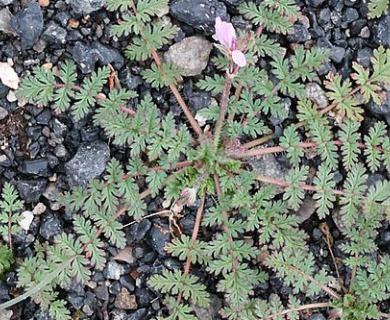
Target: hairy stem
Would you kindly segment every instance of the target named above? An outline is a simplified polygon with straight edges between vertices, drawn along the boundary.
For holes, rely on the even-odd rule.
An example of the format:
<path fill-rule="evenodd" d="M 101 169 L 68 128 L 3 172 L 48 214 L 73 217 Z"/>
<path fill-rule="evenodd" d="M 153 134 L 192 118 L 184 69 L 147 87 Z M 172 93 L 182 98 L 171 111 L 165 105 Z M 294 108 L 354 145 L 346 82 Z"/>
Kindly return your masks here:
<path fill-rule="evenodd" d="M 292 185 L 283 180 L 269 177 L 267 177 L 259 174 L 256 176 L 256 180 L 278 186 L 284 188 L 286 188 Z M 321 191 L 320 189 L 314 186 L 306 184 L 301 184 L 300 187 L 301 189 L 309 191 L 317 192 Z M 330 192 L 336 195 L 342 196 L 345 195 L 345 192 L 341 190 L 327 190 L 327 192 Z"/>
<path fill-rule="evenodd" d="M 268 154 L 279 153 L 287 151 L 287 149 L 283 147 L 279 146 L 275 146 L 277 147 L 267 147 L 265 148 L 248 150 L 243 152 L 233 152 L 228 154 L 231 158 L 238 159 L 248 158 Z M 308 142 L 302 142 L 298 144 L 299 147 L 304 148 L 312 148 L 318 146 L 319 144 L 315 142 L 310 141 Z M 339 140 L 335 140 L 331 142 L 338 146 L 340 146 L 344 144 L 344 142 Z M 364 143 L 360 143 L 359 142 L 358 147 L 363 149 L 367 147 Z M 374 147 L 374 149 L 379 151 L 384 153 L 384 149 L 379 147 Z M 251 145 L 252 141 L 249 143 L 245 145 Z M 256 140 L 252 142 L 255 143 Z"/>
<path fill-rule="evenodd" d="M 229 95 L 232 84 L 232 75 L 227 72 L 226 75 L 225 80 L 226 78 L 224 90 L 221 98 L 220 105 L 220 112 L 219 117 L 217 121 L 215 130 L 214 135 L 214 146 L 218 146 L 222 129 L 227 111 Z"/>
<path fill-rule="evenodd" d="M 205 201 L 205 196 L 202 196 L 201 201 L 201 203 L 197 211 L 195 223 L 191 238 L 191 244 L 193 245 L 197 238 L 203 213 L 204 209 Z M 184 269 L 184 275 L 188 275 L 190 270 L 191 264 L 191 259 L 189 255 L 186 260 L 185 266 Z M 182 298 L 182 294 L 183 294 L 182 290 L 178 293 L 177 302 L 179 304 Z"/>

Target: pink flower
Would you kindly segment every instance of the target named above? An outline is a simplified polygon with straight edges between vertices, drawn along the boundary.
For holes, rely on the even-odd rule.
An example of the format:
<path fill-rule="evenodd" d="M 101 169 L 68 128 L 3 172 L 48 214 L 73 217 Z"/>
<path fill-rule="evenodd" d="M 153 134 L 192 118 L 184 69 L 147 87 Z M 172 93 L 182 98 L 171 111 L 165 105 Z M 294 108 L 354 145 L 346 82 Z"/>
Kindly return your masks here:
<path fill-rule="evenodd" d="M 222 21 L 220 17 L 217 17 L 215 21 L 215 33 L 214 38 L 218 40 L 231 54 L 233 62 L 237 64 L 240 68 L 246 65 L 246 59 L 244 53 L 236 48 L 236 33 L 234 28 L 232 24 Z"/>

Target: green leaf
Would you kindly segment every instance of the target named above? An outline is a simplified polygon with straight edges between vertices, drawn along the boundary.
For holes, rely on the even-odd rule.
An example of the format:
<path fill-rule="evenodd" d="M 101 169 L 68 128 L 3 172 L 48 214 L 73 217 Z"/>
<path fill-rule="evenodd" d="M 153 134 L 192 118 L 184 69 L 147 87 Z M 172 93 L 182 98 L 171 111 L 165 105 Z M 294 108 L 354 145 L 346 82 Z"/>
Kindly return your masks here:
<path fill-rule="evenodd" d="M 283 197 L 284 200 L 286 200 L 291 208 L 296 211 L 298 210 L 303 201 L 304 196 L 305 192 L 302 186 L 305 182 L 307 178 L 309 170 L 309 166 L 301 166 L 303 167 L 291 169 L 288 173 L 287 178 L 286 176 L 286 181 L 288 185 L 285 190 Z"/>
<path fill-rule="evenodd" d="M 336 198 L 333 191 L 334 191 L 336 184 L 335 180 L 333 178 L 333 173 L 330 167 L 325 165 L 321 165 L 318 169 L 317 174 L 314 178 L 313 183 L 316 188 L 316 191 L 313 197 L 314 200 L 316 200 L 317 213 L 320 219 L 322 219 L 329 214 L 329 209 L 333 209 L 333 203 Z"/>
<path fill-rule="evenodd" d="M 182 80 L 182 70 L 178 65 L 167 63 L 163 63 L 159 68 L 154 62 L 150 69 L 145 70 L 141 73 L 147 83 L 148 83 L 154 88 L 160 88 L 165 86 L 174 85 Z"/>

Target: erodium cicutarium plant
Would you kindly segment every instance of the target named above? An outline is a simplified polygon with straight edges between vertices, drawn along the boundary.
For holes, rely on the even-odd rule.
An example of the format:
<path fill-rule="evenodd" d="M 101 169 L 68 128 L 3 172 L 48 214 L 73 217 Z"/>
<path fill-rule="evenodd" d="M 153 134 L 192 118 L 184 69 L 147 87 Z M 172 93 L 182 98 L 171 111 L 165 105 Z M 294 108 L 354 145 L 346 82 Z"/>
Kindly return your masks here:
<path fill-rule="evenodd" d="M 300 16 L 299 8 L 292 0 L 243 2 L 236 8 L 250 27 L 246 30 L 238 30 L 230 23 L 215 16 L 214 45 L 220 50 L 209 60 L 215 71 L 197 77 L 193 90 L 209 91 L 214 102 L 194 115 L 179 90 L 183 81 L 179 66 L 162 60 L 161 51 L 172 43 L 178 28 L 167 16 L 161 17 L 169 2 L 160 0 L 108 0 L 107 10 L 114 12 L 120 22 L 111 27 L 112 35 L 129 43 L 123 50 L 130 62 L 143 64 L 142 76 L 148 90 L 130 91 L 114 86 L 115 72 L 107 67 L 99 68 L 88 77 L 79 77 L 74 61 L 64 61 L 57 69 L 35 68 L 22 82 L 19 95 L 29 102 L 52 108 L 77 120 L 84 119 L 91 125 L 101 128 L 112 145 L 126 155 L 126 161 L 113 154 L 102 178 L 91 180 L 88 188 L 74 188 L 61 196 L 62 210 L 73 216 L 71 226 L 50 244 L 35 243 L 35 255 L 24 260 L 18 267 L 18 287 L 27 290 L 22 298 L 30 297 L 56 319 L 71 319 L 76 313 L 58 293 L 72 281 L 87 283 L 94 271 L 104 269 L 109 258 L 106 248 L 109 244 L 119 250 L 127 245 L 125 235 L 131 225 L 147 218 L 171 235 L 165 249 L 171 258 L 182 261 L 180 267 L 169 268 L 161 255 L 154 262 L 156 270 L 138 285 L 150 288 L 165 308 L 156 315 L 157 319 L 196 320 L 199 307 L 210 308 L 210 304 L 219 301 L 218 318 L 241 320 L 299 318 L 305 311 L 322 309 L 342 319 L 377 319 L 388 316 L 382 302 L 389 298 L 390 275 L 388 255 L 378 249 L 376 241 L 377 231 L 389 218 L 390 184 L 385 178 L 372 183 L 369 177 L 373 172 L 387 178 L 390 167 L 390 142 L 387 125 L 380 121 L 371 121 L 368 130 L 363 130 L 362 122 L 366 117 L 364 106 L 369 102 L 379 105 L 384 97 L 384 88 L 390 84 L 390 51 L 381 47 L 374 49 L 370 69 L 353 62 L 353 73 L 346 78 L 330 73 L 324 76 L 317 71 L 328 62 L 329 51 L 313 47 L 295 46 L 284 48 L 274 38 L 287 36 Z M 324 264 L 313 253 L 299 213 L 309 200 L 312 204 L 313 220 L 324 233 L 323 244 L 331 254 Z M 169 87 L 168 97 L 174 97 L 182 112 L 179 116 L 159 108 L 150 92 Z M 281 154 L 286 158 L 283 174 L 271 175 L 252 164 L 258 162 L 277 163 L 276 156 Z M 270 296 L 265 289 L 271 277 L 279 277 L 290 293 L 288 298 L 277 291 Z M 309 86 L 320 86 L 327 104 L 323 105 L 305 90 Z M 341 234 L 336 244 L 326 222 L 328 218 L 337 221 Z M 192 231 L 184 231 L 180 223 L 186 218 L 193 222 Z M 157 212 L 149 212 L 146 205 L 154 200 L 161 206 Z M 278 133 L 272 119 L 283 125 L 284 130 Z M 0 305 L 2 311 L 22 299 Z"/>

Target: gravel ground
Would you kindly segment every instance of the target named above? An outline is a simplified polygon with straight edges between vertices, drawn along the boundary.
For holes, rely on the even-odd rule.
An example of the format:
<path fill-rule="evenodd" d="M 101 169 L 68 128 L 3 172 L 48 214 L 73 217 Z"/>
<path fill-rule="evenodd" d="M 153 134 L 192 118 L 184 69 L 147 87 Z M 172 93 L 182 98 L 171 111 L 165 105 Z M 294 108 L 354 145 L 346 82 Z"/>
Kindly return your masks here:
<path fill-rule="evenodd" d="M 73 186 L 86 184 L 88 180 L 101 175 L 110 156 L 116 152 L 99 129 L 91 125 L 91 119 L 75 122 L 65 114 L 57 115 L 51 109 L 16 101 L 14 90 L 0 80 L 0 184 L 9 181 L 15 185 L 26 203 L 26 211 L 33 212 L 34 218 L 29 229 L 14 240 L 17 258 L 21 259 L 32 254 L 31 244 L 37 239 L 48 241 L 63 231 L 70 219 L 58 205 L 58 195 Z M 39 3 L 13 0 L 0 0 L 0 62 L 8 62 L 21 78 L 35 66 L 44 65 L 51 67 L 71 57 L 76 62 L 82 74 L 89 74 L 98 66 L 110 64 L 116 69 L 122 87 L 141 91 L 150 90 L 155 102 L 163 111 L 169 109 L 177 115 L 180 111 L 167 90 L 155 91 L 147 87 L 140 76 L 143 66 L 124 60 L 123 50 L 127 40 L 116 41 L 110 37 L 110 29 L 117 19 L 104 9 L 104 0 L 40 0 Z M 73 282 L 68 289 L 61 293 L 73 311 L 80 310 L 80 319 L 97 319 L 130 320 L 151 319 L 160 314 L 163 307 L 158 294 L 146 287 L 146 280 L 164 267 L 171 269 L 181 265 L 178 261 L 169 257 L 163 249 L 170 236 L 161 230 L 168 229 L 167 220 L 156 218 L 143 221 L 126 229 L 127 247 L 123 253 L 111 246 L 107 250 L 112 258 L 102 272 L 94 272 L 91 283 L 85 287 Z M 295 43 L 332 49 L 331 61 L 324 67 L 323 74 L 332 71 L 347 75 L 351 73 L 351 62 L 356 60 L 364 66 L 369 66 L 372 49 L 379 45 L 390 46 L 390 14 L 376 20 L 368 20 L 366 1 L 336 0 L 306 0 L 297 2 L 303 11 L 300 21 L 290 35 L 279 39 L 285 48 Z M 194 80 L 200 73 L 212 74 L 212 66 L 206 64 L 213 53 L 211 36 L 216 14 L 224 20 L 230 19 L 237 27 L 246 28 L 246 23 L 237 13 L 236 6 L 242 0 L 172 0 L 170 6 L 170 17 L 182 29 L 175 40 L 181 44 L 168 48 L 164 58 L 181 63 L 187 71 L 182 93 L 194 112 L 208 105 L 211 98 L 207 92 L 192 91 Z M 306 200 L 306 221 L 303 226 L 310 236 L 311 246 L 319 265 L 332 264 L 329 252 L 320 229 L 320 222 L 312 216 L 313 204 Z M 12 319 L 49 319 L 48 315 L 28 300 L 13 308 Z M 0 302 L 8 300 L 15 295 L 16 273 L 11 269 L 0 280 Z M 257 289 L 258 295 L 263 297 L 275 292 L 285 298 L 292 292 L 276 277 L 271 277 L 268 283 Z M 287 169 L 283 164 L 284 158 L 272 156 L 266 160 L 259 160 L 251 165 L 265 168 L 272 176 L 283 175 Z M 374 118 L 383 119 L 390 124 L 390 98 L 379 108 L 367 106 L 365 122 L 369 123 Z M 215 312 L 223 300 L 215 294 L 213 306 L 204 316 L 205 310 L 198 310 L 199 319 L 219 319 Z M 383 250 L 388 250 L 390 243 L 390 232 L 384 224 L 377 241 Z M 190 235 L 194 222 L 194 212 L 180 221 L 184 232 Z M 335 248 L 342 240 L 336 223 L 329 218 L 330 232 L 335 240 Z M 324 99 L 321 103 L 327 103 L 320 87 L 314 85 L 307 90 L 311 94 Z M 160 207 L 163 200 L 158 198 L 148 203 L 148 210 L 155 213 Z M 269 119 L 276 132 L 283 130 L 283 119 Z M 311 320 L 325 319 L 326 313 L 310 315 Z M 370 176 L 373 181 L 384 179 L 380 174 Z M 215 16 L 207 15 L 213 9 Z"/>

